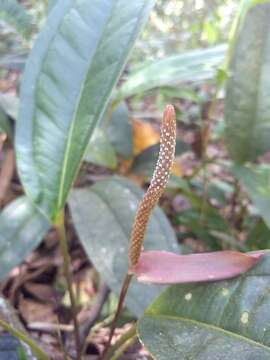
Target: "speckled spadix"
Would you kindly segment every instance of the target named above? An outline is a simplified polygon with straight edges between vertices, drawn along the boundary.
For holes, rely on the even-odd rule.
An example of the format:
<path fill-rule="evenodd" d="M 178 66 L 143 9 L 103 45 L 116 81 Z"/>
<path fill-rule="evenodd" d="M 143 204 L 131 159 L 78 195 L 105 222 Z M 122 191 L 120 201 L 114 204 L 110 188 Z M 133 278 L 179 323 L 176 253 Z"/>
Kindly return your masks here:
<path fill-rule="evenodd" d="M 139 260 L 137 264 L 133 269 L 133 273 L 137 276 L 137 281 L 148 283 L 165 284 L 189 283 L 214 281 L 227 279 L 235 277 L 251 269 L 259 260 L 263 254 L 261 251 L 249 253 L 242 253 L 235 251 L 222 251 L 209 253 L 205 253 L 185 255 L 180 255 L 164 251 L 149 251 L 142 252 Z"/>
<path fill-rule="evenodd" d="M 137 211 L 131 235 L 129 250 L 129 268 L 135 267 L 139 259 L 144 239 L 147 226 L 151 212 L 156 205 L 159 199 L 163 193 L 167 183 L 170 173 L 174 158 L 176 138 L 176 121 L 174 107 L 171 105 L 167 105 L 164 111 L 161 129 L 160 146 L 160 150 L 155 170 L 149 187 Z"/>

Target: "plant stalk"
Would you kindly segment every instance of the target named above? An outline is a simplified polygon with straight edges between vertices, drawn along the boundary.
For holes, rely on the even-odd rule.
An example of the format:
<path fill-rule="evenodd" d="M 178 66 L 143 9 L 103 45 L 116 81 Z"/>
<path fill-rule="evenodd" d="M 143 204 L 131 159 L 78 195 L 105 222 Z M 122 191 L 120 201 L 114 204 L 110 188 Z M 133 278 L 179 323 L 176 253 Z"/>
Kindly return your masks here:
<path fill-rule="evenodd" d="M 110 360 L 118 360 L 128 348 L 132 346 L 135 342 L 137 338 L 137 337 L 135 334 L 134 336 L 126 341 L 122 346 L 117 349 L 113 355 Z"/>
<path fill-rule="evenodd" d="M 76 304 L 74 292 L 72 286 L 72 280 L 70 256 L 69 257 L 68 245 L 66 235 L 64 220 L 64 211 L 62 210 L 59 215 L 58 220 L 56 224 L 56 229 L 58 233 L 61 253 L 63 257 L 63 268 L 64 274 L 66 281 L 69 295 L 70 299 L 72 316 L 73 320 L 74 328 L 75 341 L 77 356 L 77 360 L 81 360 L 81 351 L 80 336 L 79 325 L 77 317 L 76 308 Z"/>
<path fill-rule="evenodd" d="M 135 323 L 134 323 L 129 330 L 122 335 L 116 342 L 113 346 L 111 346 L 104 359 L 105 360 L 109 360 L 116 359 L 123 354 L 124 351 L 130 346 L 134 343 L 137 337 L 136 332 L 136 328 L 137 324 Z"/>
<path fill-rule="evenodd" d="M 123 282 L 120 294 L 116 312 L 113 320 L 112 323 L 110 331 L 109 338 L 102 355 L 101 356 L 100 360 L 104 360 L 106 359 L 106 355 L 109 349 L 111 342 L 113 336 L 115 331 L 117 322 L 121 313 L 123 308 L 124 302 L 130 283 L 132 279 L 133 274 L 127 273 L 127 274 Z"/>
<path fill-rule="evenodd" d="M 39 346 L 32 338 L 22 331 L 15 328 L 2 319 L 0 319 L 0 326 L 5 330 L 29 346 L 35 355 L 41 360 L 51 360 L 51 357 L 44 352 Z"/>

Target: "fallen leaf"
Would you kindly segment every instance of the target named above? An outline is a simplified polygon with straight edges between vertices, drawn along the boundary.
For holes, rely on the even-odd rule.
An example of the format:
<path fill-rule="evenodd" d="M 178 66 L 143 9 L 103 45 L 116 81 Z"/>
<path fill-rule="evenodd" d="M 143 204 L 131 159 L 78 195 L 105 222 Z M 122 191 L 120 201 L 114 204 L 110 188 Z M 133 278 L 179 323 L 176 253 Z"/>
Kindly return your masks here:
<path fill-rule="evenodd" d="M 139 154 L 144 150 L 149 147 L 156 144 L 160 141 L 160 135 L 158 131 L 153 128 L 150 124 L 142 121 L 138 119 L 134 119 L 132 123 L 133 129 L 133 152 L 135 156 Z"/>

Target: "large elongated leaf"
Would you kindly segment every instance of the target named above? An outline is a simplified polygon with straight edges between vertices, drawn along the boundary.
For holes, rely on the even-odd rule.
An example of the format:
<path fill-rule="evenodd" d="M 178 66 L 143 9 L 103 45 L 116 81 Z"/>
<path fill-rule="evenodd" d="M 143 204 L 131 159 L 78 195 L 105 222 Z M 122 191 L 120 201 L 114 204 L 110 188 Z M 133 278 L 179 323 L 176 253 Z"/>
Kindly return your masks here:
<path fill-rule="evenodd" d="M 25 258 L 41 241 L 49 229 L 50 225 L 46 218 L 42 215 L 26 197 L 20 197 L 7 206 L 0 214 L 0 261 L 1 265 L 0 270 L 0 279 L 3 279 L 8 273 L 11 270 L 22 262 Z"/>
<path fill-rule="evenodd" d="M 136 185 L 124 178 L 118 177 L 112 177 L 96 184 L 88 189 L 74 190 L 70 195 L 69 203 L 76 230 L 87 254 L 99 272 L 101 276 L 117 294 L 120 290 L 121 284 L 127 270 L 128 264 L 128 244 L 133 222 L 135 217 L 135 213 L 143 194 L 142 192 Z M 178 247 L 174 233 L 169 223 L 161 209 L 157 207 L 154 211 L 149 224 L 145 241 L 145 249 L 156 249 L 172 251 L 177 251 Z M 132 284 L 127 296 L 127 305 L 134 314 L 140 315 L 146 307 L 160 291 L 160 287 L 143 285 L 136 282 Z"/>
<path fill-rule="evenodd" d="M 21 90 L 21 105 L 16 139 L 17 157 L 20 176 L 28 196 L 34 200 L 51 219 L 55 219 L 59 210 L 63 208 L 68 193 L 72 184 L 91 134 L 104 109 L 108 102 L 112 89 L 118 78 L 137 35 L 153 5 L 154 0 L 139 0 L 134 2 L 123 0 L 64 0 L 56 3 L 51 11 L 46 25 L 37 40 L 27 63 Z"/>
<path fill-rule="evenodd" d="M 242 162 L 249 160 L 253 160 L 258 156 L 270 148 L 270 74 L 270 24 L 269 20 L 270 14 L 270 3 L 257 5 L 249 10 L 244 21 L 235 44 L 230 66 L 230 77 L 227 84 L 225 107 L 225 117 L 227 125 L 226 132 L 227 143 L 231 156 L 235 161 Z"/>
<path fill-rule="evenodd" d="M 187 360 L 228 360 L 232 359 L 243 360 L 270 360 L 270 343 L 269 339 L 270 327 L 270 317 L 269 313 L 270 299 L 269 293 L 270 283 L 270 256 L 269 251 L 252 270 L 238 278 L 221 282 L 170 287 L 149 307 L 139 323 L 139 334 L 141 339 L 157 360 L 176 360 L 180 359 Z"/>
<path fill-rule="evenodd" d="M 212 48 L 195 50 L 179 55 L 173 55 L 161 60 L 142 66 L 137 70 L 132 71 L 129 75 L 127 80 L 118 90 L 115 95 L 115 99 L 118 100 L 138 94 L 157 87 L 172 85 L 187 81 L 196 82 L 213 78 L 215 76 L 217 68 L 222 65 L 225 57 L 226 45 L 220 45 Z"/>

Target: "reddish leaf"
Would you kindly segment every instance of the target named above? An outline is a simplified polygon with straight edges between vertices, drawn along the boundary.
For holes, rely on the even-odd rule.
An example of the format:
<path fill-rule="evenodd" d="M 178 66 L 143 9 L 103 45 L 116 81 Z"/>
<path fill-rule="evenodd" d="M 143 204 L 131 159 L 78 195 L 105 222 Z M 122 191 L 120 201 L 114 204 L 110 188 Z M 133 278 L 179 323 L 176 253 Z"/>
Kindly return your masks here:
<path fill-rule="evenodd" d="M 246 254 L 234 251 L 223 251 L 208 253 L 185 255 L 178 255 L 173 253 L 162 251 L 149 251 L 147 252 L 142 252 L 138 263 L 133 270 L 137 277 L 138 281 L 142 282 L 160 284 L 169 284 L 214 281 L 235 277 L 251 269 L 258 261 L 264 252 L 254 252 Z"/>

